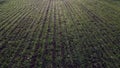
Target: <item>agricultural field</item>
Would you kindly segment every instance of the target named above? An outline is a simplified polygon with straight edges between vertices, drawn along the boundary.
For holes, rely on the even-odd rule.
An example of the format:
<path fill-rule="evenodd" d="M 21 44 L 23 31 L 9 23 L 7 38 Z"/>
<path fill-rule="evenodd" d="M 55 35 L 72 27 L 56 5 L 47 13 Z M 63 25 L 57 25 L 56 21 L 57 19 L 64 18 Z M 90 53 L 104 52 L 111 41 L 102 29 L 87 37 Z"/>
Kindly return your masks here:
<path fill-rule="evenodd" d="M 120 68 L 120 0 L 0 0 L 0 68 Z"/>

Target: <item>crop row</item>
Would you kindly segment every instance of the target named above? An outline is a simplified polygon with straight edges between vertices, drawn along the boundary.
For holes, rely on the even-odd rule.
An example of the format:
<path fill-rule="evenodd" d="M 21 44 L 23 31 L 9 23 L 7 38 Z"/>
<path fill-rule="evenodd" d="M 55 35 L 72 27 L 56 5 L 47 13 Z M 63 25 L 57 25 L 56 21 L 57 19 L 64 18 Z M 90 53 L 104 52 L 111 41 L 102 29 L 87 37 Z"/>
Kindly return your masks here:
<path fill-rule="evenodd" d="M 72 0 L 23 0 L 19 1 L 15 0 L 9 0 L 9 2 L 2 5 L 0 5 L 1 9 L 4 9 L 0 13 L 1 16 L 0 23 L 0 67 L 3 68 L 8 67 L 13 68 L 17 67 L 18 68 L 35 68 L 39 67 L 44 68 L 80 68 L 78 67 L 85 68 L 119 68 L 119 62 L 120 64 L 119 57 L 120 48 L 119 43 L 120 39 L 119 38 L 119 27 L 117 26 L 118 22 L 118 18 L 116 22 L 112 23 L 114 21 L 109 21 L 108 18 L 113 19 L 111 20 L 115 19 L 115 15 L 109 14 L 114 17 L 105 16 L 107 15 L 103 12 L 107 10 L 105 8 L 112 9 L 114 8 L 107 4 L 107 2 L 95 0 L 91 1 L 91 3 L 98 3 L 90 5 L 89 1 L 77 0 L 76 1 Z M 109 13 L 113 12 L 118 13 L 119 9 L 115 9 L 108 12 Z M 104 4 L 104 6 L 103 11 L 99 11 L 100 7 L 101 6 L 103 7 Z M 94 7 L 97 5 L 100 5 L 95 9 Z"/>

